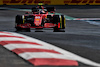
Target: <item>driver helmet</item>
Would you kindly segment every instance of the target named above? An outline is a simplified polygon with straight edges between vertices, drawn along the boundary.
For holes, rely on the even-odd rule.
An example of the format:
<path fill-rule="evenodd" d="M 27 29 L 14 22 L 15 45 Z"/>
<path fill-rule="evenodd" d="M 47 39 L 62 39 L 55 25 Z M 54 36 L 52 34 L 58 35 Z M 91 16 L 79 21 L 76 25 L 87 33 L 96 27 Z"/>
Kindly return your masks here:
<path fill-rule="evenodd" d="M 45 13 L 45 10 L 41 10 L 40 13 Z"/>

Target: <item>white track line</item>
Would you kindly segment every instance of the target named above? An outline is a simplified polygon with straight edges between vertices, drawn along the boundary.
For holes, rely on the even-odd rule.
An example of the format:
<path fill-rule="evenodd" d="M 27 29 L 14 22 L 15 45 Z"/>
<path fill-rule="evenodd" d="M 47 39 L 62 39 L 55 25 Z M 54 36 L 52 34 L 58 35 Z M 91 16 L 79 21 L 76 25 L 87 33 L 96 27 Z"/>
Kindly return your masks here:
<path fill-rule="evenodd" d="M 82 63 L 93 66 L 98 67 L 100 67 L 100 64 L 90 60 L 77 55 L 68 51 L 55 46 L 51 44 L 49 44 L 47 43 L 34 38 L 29 37 L 21 34 L 13 33 L 11 31 L 12 34 L 17 36 L 21 36 L 25 38 L 30 41 L 35 42 L 36 42 L 43 45 L 51 48 L 56 51 L 58 51 L 58 52 L 63 54 L 64 56 L 74 59 L 72 60 L 76 60 Z"/>

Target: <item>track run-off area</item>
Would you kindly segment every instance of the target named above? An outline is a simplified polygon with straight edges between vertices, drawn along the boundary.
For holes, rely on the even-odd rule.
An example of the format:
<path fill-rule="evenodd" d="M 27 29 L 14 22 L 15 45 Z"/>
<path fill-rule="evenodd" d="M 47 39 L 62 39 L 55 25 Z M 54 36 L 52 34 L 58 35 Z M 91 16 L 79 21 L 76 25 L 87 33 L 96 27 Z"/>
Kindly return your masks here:
<path fill-rule="evenodd" d="M 26 12 L 23 10 L 6 10 L 2 9 L 4 10 L 0 10 L 0 31 L 5 31 L 14 35 L 11 36 L 18 36 L 27 38 L 25 39 L 29 38 L 28 42 L 29 40 L 30 42 L 33 38 L 33 41 L 35 41 L 40 44 L 40 43 L 44 45 L 49 45 L 49 47 L 56 51 L 61 53 L 65 56 L 64 57 L 58 56 L 62 58 L 66 57 L 71 59 L 69 60 L 73 60 L 77 62 L 79 67 L 100 67 L 100 34 L 100 28 L 99 23 L 100 21 L 95 21 L 99 24 L 96 24 L 91 21 L 70 20 L 66 20 L 66 27 L 65 31 L 67 32 L 53 32 L 53 29 L 46 29 L 42 30 L 45 32 L 35 32 L 35 29 L 31 29 L 31 32 L 14 32 L 16 31 L 14 27 L 15 25 L 15 16 L 19 14 L 23 14 Z M 24 58 L 23 58 L 21 53 L 19 56 L 12 52 L 9 51 L 11 51 L 10 49 L 6 47 L 4 48 L 1 42 L 0 51 L 0 67 L 48 67 L 46 66 L 35 66 L 28 62 L 27 62 L 25 58 L 28 58 L 24 56 Z M 87 9 L 78 9 L 75 8 L 71 9 L 56 9 L 57 13 L 61 13 L 65 15 L 66 15 L 66 19 L 79 18 L 99 18 L 100 16 L 100 10 L 99 8 Z M 63 66 L 64 65 L 60 66 L 47 66 L 50 67 L 77 67 L 77 66 L 73 65 L 67 66 Z M 3 39 L 3 37 L 0 37 L 0 41 L 7 40 L 14 40 L 13 38 L 11 39 L 9 38 Z M 8 43 L 8 47 L 12 48 L 10 43 L 10 47 Z M 49 57 L 49 56 L 50 55 L 46 56 Z M 50 47 L 51 46 L 52 44 L 52 47 Z M 34 55 L 36 54 L 31 54 Z M 1 33 L 0 35 L 2 35 Z M 31 36 L 31 40 L 30 38 Z M 17 45 L 16 47 L 18 47 Z M 39 55 L 38 53 L 37 55 Z M 91 24 L 92 23 L 94 24 Z"/>

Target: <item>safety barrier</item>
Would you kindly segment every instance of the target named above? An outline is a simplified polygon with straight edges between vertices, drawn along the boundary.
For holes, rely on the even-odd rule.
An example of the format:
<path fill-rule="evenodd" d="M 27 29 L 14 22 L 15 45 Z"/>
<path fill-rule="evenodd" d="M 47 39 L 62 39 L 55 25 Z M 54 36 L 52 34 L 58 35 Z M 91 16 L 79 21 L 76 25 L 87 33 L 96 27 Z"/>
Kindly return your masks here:
<path fill-rule="evenodd" d="M 100 5 L 100 0 L 0 0 L 0 5 L 5 5 L 3 4 L 8 5 L 36 5 L 40 2 L 44 3 L 46 5 Z"/>
<path fill-rule="evenodd" d="M 100 5 L 100 0 L 64 0 L 64 4 L 73 5 Z"/>

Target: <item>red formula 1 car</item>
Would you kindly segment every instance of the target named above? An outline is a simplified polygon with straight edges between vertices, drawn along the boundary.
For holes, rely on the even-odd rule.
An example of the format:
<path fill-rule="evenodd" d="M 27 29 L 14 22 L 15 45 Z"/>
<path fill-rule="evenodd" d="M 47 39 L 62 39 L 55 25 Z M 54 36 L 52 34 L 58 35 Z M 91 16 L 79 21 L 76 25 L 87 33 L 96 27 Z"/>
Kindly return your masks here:
<path fill-rule="evenodd" d="M 41 6 L 41 8 L 39 5 L 38 7 L 34 7 L 32 8 L 32 12 L 26 12 L 25 15 L 18 15 L 16 16 L 15 25 L 16 31 L 22 31 L 23 30 L 29 32 L 30 30 L 30 28 L 40 29 L 47 28 L 53 28 L 55 32 L 57 32 L 63 30 L 64 32 L 65 26 L 65 19 L 64 15 L 55 15 L 55 8 L 53 7 L 45 7 Z"/>

